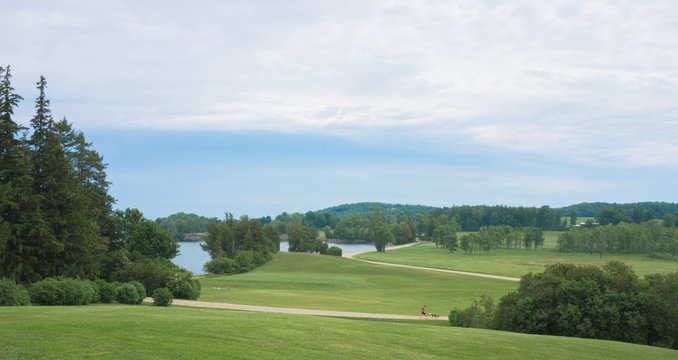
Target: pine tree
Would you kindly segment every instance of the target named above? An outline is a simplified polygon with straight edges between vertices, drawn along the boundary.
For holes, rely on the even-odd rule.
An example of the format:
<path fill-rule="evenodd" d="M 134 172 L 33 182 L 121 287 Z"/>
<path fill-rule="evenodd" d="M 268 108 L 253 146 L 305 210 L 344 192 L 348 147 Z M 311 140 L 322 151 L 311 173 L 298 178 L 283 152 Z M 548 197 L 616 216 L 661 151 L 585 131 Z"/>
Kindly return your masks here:
<path fill-rule="evenodd" d="M 31 120 L 32 133 L 29 140 L 25 136 L 19 137 L 19 132 L 24 129 L 12 120 L 13 110 L 22 98 L 13 92 L 10 81 L 11 76 L 9 68 L 0 71 L 0 276 L 23 282 L 32 282 L 48 276 L 64 276 L 90 278 L 97 276 L 101 259 L 109 247 L 109 239 L 115 232 L 111 208 L 114 200 L 108 193 L 109 183 L 106 179 L 105 168 L 102 157 L 92 149 L 82 133 L 73 129 L 66 119 L 56 122 L 52 118 L 48 100 L 45 94 L 46 82 L 42 75 L 37 85 L 39 93 L 35 103 L 36 114 Z"/>
<path fill-rule="evenodd" d="M 23 280 L 23 275 L 28 267 L 24 262 L 25 250 L 21 235 L 26 227 L 26 215 L 24 211 L 26 207 L 26 202 L 30 195 L 30 169 L 25 142 L 19 138 L 19 132 L 24 129 L 13 120 L 14 109 L 23 98 L 15 93 L 11 85 L 11 73 L 9 65 L 6 69 L 0 68 L 0 207 L 0 277 L 6 277 L 16 281 Z"/>
<path fill-rule="evenodd" d="M 85 185 L 93 185 L 89 182 L 95 175 L 86 174 L 93 168 L 103 169 L 103 165 L 86 165 L 87 160 L 91 160 L 92 154 L 84 153 L 79 155 L 78 150 L 88 150 L 88 144 L 76 133 L 65 119 L 55 122 L 52 118 L 48 100 L 45 95 L 46 81 L 42 75 L 37 85 L 40 94 L 36 100 L 36 113 L 31 121 L 33 132 L 29 143 L 32 151 L 32 191 L 34 195 L 31 210 L 31 230 L 27 237 L 31 242 L 32 259 L 34 260 L 35 278 L 62 275 L 69 276 L 92 277 L 96 276 L 98 255 L 104 251 L 106 245 L 97 232 L 98 228 L 95 213 L 96 202 L 90 199 L 95 198 Z M 104 178 L 102 186 L 106 189 L 108 185 Z"/>

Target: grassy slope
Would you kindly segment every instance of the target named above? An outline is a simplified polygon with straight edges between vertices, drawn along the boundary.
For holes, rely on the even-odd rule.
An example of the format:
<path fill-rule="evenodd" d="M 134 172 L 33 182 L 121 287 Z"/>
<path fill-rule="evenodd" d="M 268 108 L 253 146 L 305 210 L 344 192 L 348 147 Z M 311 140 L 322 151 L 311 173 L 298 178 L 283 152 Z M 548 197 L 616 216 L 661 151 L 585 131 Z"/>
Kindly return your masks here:
<path fill-rule="evenodd" d="M 601 260 L 597 254 L 578 254 L 561 253 L 544 249 L 539 251 L 527 250 L 492 250 L 489 255 L 465 255 L 461 250 L 452 254 L 445 249 L 438 249 L 431 243 L 424 244 L 381 253 L 372 252 L 355 256 L 360 259 L 439 268 L 517 277 L 530 272 L 542 272 L 545 265 L 557 262 L 568 262 L 580 264 L 587 264 L 602 265 L 612 259 L 622 261 L 632 266 L 636 273 L 641 276 L 649 273 L 662 272 L 678 272 L 678 262 L 665 261 L 654 259 L 641 255 L 611 255 L 605 254 Z"/>
<path fill-rule="evenodd" d="M 432 321 L 422 321 L 417 324 L 258 313 L 196 308 L 111 305 L 73 307 L 42 307 L 0 308 L 0 358 L 75 358 L 194 359 L 217 358 L 248 359 L 343 359 L 347 358 L 364 359 L 635 359 L 674 359 L 678 357 L 678 351 L 614 342 L 434 326 Z"/>
<path fill-rule="evenodd" d="M 444 314 L 456 307 L 469 307 L 472 299 L 486 293 L 496 298 L 516 289 L 519 284 L 512 282 L 382 266 L 370 264 L 351 259 L 328 256 L 296 253 L 280 253 L 272 262 L 245 274 L 231 276 L 217 276 L 201 278 L 203 290 L 200 300 L 205 301 L 301 308 L 380 313 L 418 315 L 422 304 L 426 304 L 429 311 Z"/>

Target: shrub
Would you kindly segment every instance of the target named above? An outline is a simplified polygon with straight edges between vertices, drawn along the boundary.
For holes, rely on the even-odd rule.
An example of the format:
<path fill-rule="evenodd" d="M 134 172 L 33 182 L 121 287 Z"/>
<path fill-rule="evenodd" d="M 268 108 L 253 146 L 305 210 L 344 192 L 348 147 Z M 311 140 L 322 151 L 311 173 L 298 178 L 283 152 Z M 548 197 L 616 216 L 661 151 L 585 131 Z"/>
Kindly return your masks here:
<path fill-rule="evenodd" d="M 130 283 L 136 287 L 141 301 L 146 298 L 147 292 L 146 294 L 146 289 L 143 284 L 138 281 L 132 281 L 128 282 Z"/>
<path fill-rule="evenodd" d="M 239 251 L 235 258 L 235 265 L 238 273 L 242 273 L 246 272 L 250 270 L 255 267 L 254 260 L 253 251 Z"/>
<path fill-rule="evenodd" d="M 469 327 L 469 324 L 465 316 L 465 312 L 459 309 L 455 309 L 450 312 L 448 319 L 449 318 L 450 326 L 461 327 Z"/>
<path fill-rule="evenodd" d="M 89 286 L 89 284 L 82 280 L 77 280 L 70 278 L 64 278 L 59 280 L 59 285 L 62 289 L 61 296 L 60 305 L 85 305 L 90 303 L 94 292 Z"/>
<path fill-rule="evenodd" d="M 95 283 L 98 289 L 99 296 L 101 303 L 111 303 L 116 300 L 117 294 L 117 286 L 113 283 L 109 283 L 104 280 L 97 280 Z"/>
<path fill-rule="evenodd" d="M 136 287 L 136 286 L 130 283 L 125 283 L 117 286 L 117 302 L 124 304 L 140 304 L 144 299 L 139 297 L 139 292 Z"/>
<path fill-rule="evenodd" d="M 85 305 L 91 303 L 96 297 L 96 290 L 91 282 L 87 280 L 78 280 L 70 278 L 55 279 L 53 278 L 47 278 L 35 283 L 34 283 L 28 291 L 32 302 L 44 305 Z"/>
<path fill-rule="evenodd" d="M 493 328 L 495 317 L 496 307 L 493 298 L 487 295 L 482 294 L 480 299 L 472 299 L 472 306 L 464 310 L 455 309 L 450 312 L 449 321 L 451 326 L 478 328 Z"/>
<path fill-rule="evenodd" d="M 236 268 L 234 260 L 226 257 L 217 257 L 208 262 L 204 264 L 203 268 L 206 272 L 214 274 L 227 274 L 236 272 Z"/>
<path fill-rule="evenodd" d="M 152 260 L 144 259 L 136 262 L 129 263 L 122 268 L 111 274 L 111 280 L 122 282 L 137 281 L 142 283 L 148 293 L 152 293 L 153 290 L 160 287 L 166 287 L 173 274 L 182 270 L 178 266 L 165 259 L 154 259 Z"/>
<path fill-rule="evenodd" d="M 184 299 L 195 300 L 200 296 L 201 288 L 199 281 L 191 278 L 191 273 L 185 270 L 182 270 L 172 275 L 167 284 L 167 288 L 171 291 L 174 297 Z"/>
<path fill-rule="evenodd" d="M 6 279 L 0 279 L 0 306 L 19 306 L 30 305 L 30 298 L 28 293 L 26 289 L 10 280 Z"/>
<path fill-rule="evenodd" d="M 90 293 L 90 298 L 88 302 L 89 303 L 97 303 L 101 302 L 100 291 L 98 286 L 95 282 L 88 280 L 83 280 L 83 282 L 87 284 L 88 288 L 88 292 Z"/>
<path fill-rule="evenodd" d="M 32 284 L 28 291 L 31 301 L 31 302 L 43 305 L 60 305 L 63 297 L 61 285 L 59 285 L 59 281 L 53 278 L 47 278 Z"/>
<path fill-rule="evenodd" d="M 336 256 L 342 257 L 342 250 L 341 248 L 336 246 L 331 246 L 327 251 L 327 255 Z"/>
<path fill-rule="evenodd" d="M 153 299 L 154 300 L 153 305 L 158 306 L 168 306 L 173 302 L 173 298 L 172 294 L 168 288 L 158 288 L 153 291 L 152 295 Z"/>

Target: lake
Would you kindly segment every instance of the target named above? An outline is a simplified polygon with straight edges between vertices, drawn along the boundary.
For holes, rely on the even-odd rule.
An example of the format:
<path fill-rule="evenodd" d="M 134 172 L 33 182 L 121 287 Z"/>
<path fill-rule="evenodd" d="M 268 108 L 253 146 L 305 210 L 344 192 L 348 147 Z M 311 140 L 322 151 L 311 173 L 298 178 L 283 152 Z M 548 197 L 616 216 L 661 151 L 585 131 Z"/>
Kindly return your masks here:
<path fill-rule="evenodd" d="M 202 268 L 205 263 L 210 260 L 208 253 L 202 250 L 200 242 L 179 242 L 179 248 L 180 254 L 171 261 L 177 265 L 191 271 L 195 274 L 205 274 Z M 375 249 L 374 245 L 370 244 L 342 244 L 329 242 L 328 247 L 336 246 L 341 248 L 343 253 L 355 252 Z M 288 252 L 288 241 L 281 241 L 280 246 L 280 252 Z"/>

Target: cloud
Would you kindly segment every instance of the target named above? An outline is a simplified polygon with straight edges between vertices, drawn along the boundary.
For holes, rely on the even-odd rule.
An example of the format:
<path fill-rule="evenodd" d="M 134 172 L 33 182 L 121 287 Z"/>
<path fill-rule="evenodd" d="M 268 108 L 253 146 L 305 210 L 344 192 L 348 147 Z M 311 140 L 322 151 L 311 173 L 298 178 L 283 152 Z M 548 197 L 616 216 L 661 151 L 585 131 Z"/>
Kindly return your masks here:
<path fill-rule="evenodd" d="M 46 74 L 53 105 L 82 129 L 137 128 L 165 130 L 260 131 L 332 135 L 358 139 L 419 137 L 441 148 L 453 137 L 457 143 L 506 151 L 541 154 L 546 150 L 564 158 L 594 159 L 603 163 L 615 161 L 630 166 L 678 166 L 672 135 L 678 133 L 678 73 L 676 69 L 678 26 L 674 19 L 678 6 L 674 1 L 648 1 L 531 1 L 507 3 L 493 1 L 257 2 L 200 2 L 188 6 L 181 2 L 120 2 L 93 3 L 86 1 L 28 2 L 10 1 L 3 6 L 7 21 L 0 25 L 0 58 L 13 64 L 24 97 L 30 100 L 35 77 Z M 652 156 L 659 149 L 665 156 Z"/>

